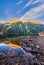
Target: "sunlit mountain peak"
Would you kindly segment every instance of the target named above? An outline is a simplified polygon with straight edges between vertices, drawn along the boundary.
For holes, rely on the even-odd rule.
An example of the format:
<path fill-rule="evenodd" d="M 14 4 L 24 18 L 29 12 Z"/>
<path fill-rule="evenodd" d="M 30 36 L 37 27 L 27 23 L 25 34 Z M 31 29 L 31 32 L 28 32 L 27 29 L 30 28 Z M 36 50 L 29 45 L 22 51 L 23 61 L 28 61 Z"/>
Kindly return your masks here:
<path fill-rule="evenodd" d="M 22 21 L 16 18 L 15 19 L 9 20 L 10 21 L 6 22 L 10 24 L 15 23 L 20 21 Z"/>
<path fill-rule="evenodd" d="M 41 22 L 34 20 L 25 20 L 25 22 L 29 22 L 35 24 L 43 24 Z"/>
<path fill-rule="evenodd" d="M 41 22 L 34 20 L 21 20 L 16 18 L 16 19 L 9 20 L 7 23 L 12 24 L 18 22 L 27 22 L 35 24 L 43 24 Z"/>

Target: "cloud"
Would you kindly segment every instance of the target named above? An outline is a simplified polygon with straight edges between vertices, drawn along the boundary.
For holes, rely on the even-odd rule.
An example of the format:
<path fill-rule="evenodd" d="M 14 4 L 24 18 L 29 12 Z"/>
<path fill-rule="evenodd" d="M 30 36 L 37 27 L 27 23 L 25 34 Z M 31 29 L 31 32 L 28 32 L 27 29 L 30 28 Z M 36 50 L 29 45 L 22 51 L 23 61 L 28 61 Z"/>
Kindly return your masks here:
<path fill-rule="evenodd" d="M 23 9 L 29 6 L 33 1 L 34 0 L 29 0 L 27 4 L 23 7 Z"/>
<path fill-rule="evenodd" d="M 42 3 L 44 2 L 44 0 L 36 0 L 31 4 Z"/>
<path fill-rule="evenodd" d="M 20 5 L 23 1 L 24 0 L 20 0 L 16 5 Z"/>
<path fill-rule="evenodd" d="M 35 3 L 40 3 L 40 4 L 44 3 L 44 0 L 34 0 L 36 1 L 32 0 L 29 0 L 24 7 L 21 7 L 23 8 L 16 13 L 19 13 L 29 6 L 32 5 L 37 4 Z"/>
<path fill-rule="evenodd" d="M 44 16 L 44 4 L 41 4 L 41 5 L 31 9 L 23 15 L 20 19 L 35 19 L 41 16 Z"/>
<path fill-rule="evenodd" d="M 31 4 L 33 0 L 29 0 L 27 4 L 26 2 L 26 5 L 23 7 L 21 7 L 23 8 L 16 13 L 20 13 L 20 12 Z"/>

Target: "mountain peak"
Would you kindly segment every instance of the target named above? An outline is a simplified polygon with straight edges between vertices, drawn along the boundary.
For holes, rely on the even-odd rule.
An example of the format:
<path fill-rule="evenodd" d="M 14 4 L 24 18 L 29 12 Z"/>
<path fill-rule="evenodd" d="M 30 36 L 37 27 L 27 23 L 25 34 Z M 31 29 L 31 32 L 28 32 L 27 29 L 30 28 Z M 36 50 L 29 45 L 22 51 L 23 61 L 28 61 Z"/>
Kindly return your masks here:
<path fill-rule="evenodd" d="M 29 22 L 35 24 L 42 24 L 42 23 L 35 20 L 26 20 L 24 21 Z"/>
<path fill-rule="evenodd" d="M 21 21 L 22 20 L 20 20 L 16 18 L 16 19 L 9 20 L 7 23 L 11 24 L 14 23 Z"/>
<path fill-rule="evenodd" d="M 21 22 L 27 22 L 35 24 L 42 24 L 42 23 L 35 20 L 21 20 L 16 18 L 16 19 L 9 20 L 7 23 L 12 24 L 12 23 Z"/>

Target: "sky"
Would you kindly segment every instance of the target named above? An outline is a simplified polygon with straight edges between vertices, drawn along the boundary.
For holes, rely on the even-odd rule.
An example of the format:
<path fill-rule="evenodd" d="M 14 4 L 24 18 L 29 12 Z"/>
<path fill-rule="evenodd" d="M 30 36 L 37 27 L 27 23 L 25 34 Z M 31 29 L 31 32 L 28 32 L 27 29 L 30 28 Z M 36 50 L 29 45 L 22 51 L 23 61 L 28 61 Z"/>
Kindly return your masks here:
<path fill-rule="evenodd" d="M 7 21 L 11 19 L 17 18 L 23 20 L 25 20 L 30 19 L 39 21 L 44 23 L 44 0 L 0 0 L 0 21 L 6 22 Z"/>

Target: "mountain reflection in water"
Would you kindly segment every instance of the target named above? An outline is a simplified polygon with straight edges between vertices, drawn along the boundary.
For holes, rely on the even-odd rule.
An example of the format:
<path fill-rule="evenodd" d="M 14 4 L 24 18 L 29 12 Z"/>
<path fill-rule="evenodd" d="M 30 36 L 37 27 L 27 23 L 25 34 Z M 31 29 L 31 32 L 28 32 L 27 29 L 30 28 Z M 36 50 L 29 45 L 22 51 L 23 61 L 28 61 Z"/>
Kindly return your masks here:
<path fill-rule="evenodd" d="M 8 65 L 14 65 L 15 64 L 15 65 L 31 65 L 30 62 L 32 62 L 35 63 L 34 61 L 36 61 L 36 63 L 38 63 L 38 65 L 41 65 L 41 64 L 44 65 L 44 36 L 32 36 L 32 37 L 24 37 L 25 38 L 19 39 L 15 41 L 15 40 L 10 41 L 10 42 L 6 44 L 6 43 L 4 44 L 4 43 L 0 44 L 0 59 L 3 60 L 3 61 L 0 62 L 0 65 L 3 65 L 4 64 L 4 65 L 7 65 L 8 62 Z M 33 50 L 29 51 L 30 50 L 30 48 L 34 47 L 35 49 L 33 49 Z M 39 46 L 39 49 L 36 48 L 36 45 Z M 7 63 L 6 64 L 4 63 L 6 58 Z M 29 46 L 29 44 L 32 44 L 31 47 Z M 37 51 L 35 52 L 36 49 Z M 18 43 L 18 45 L 16 45 Z M 33 58 L 35 59 L 33 60 Z M 33 44 L 35 44 L 33 45 Z M 34 51 L 32 52 L 32 51 Z M 41 52 L 41 51 L 43 51 Z M 10 60 L 12 60 L 10 61 Z M 12 63 L 10 64 L 10 63 Z M 15 43 L 16 42 L 16 43 Z M 22 44 L 21 43 L 22 43 Z M 29 47 L 30 47 L 30 48 Z M 7 59 L 8 58 L 8 59 Z M 12 58 L 12 59 L 11 58 Z M 3 59 L 4 59 L 4 60 Z M 17 63 L 16 63 L 17 62 Z M 34 65 L 34 64 L 33 65 Z"/>
<path fill-rule="evenodd" d="M 0 44 L 0 65 L 29 65 L 29 64 L 32 58 L 30 53 L 30 55 L 25 53 L 22 48 L 13 48 L 5 44 Z M 5 63 L 5 61 L 6 61 L 6 62 Z"/>

